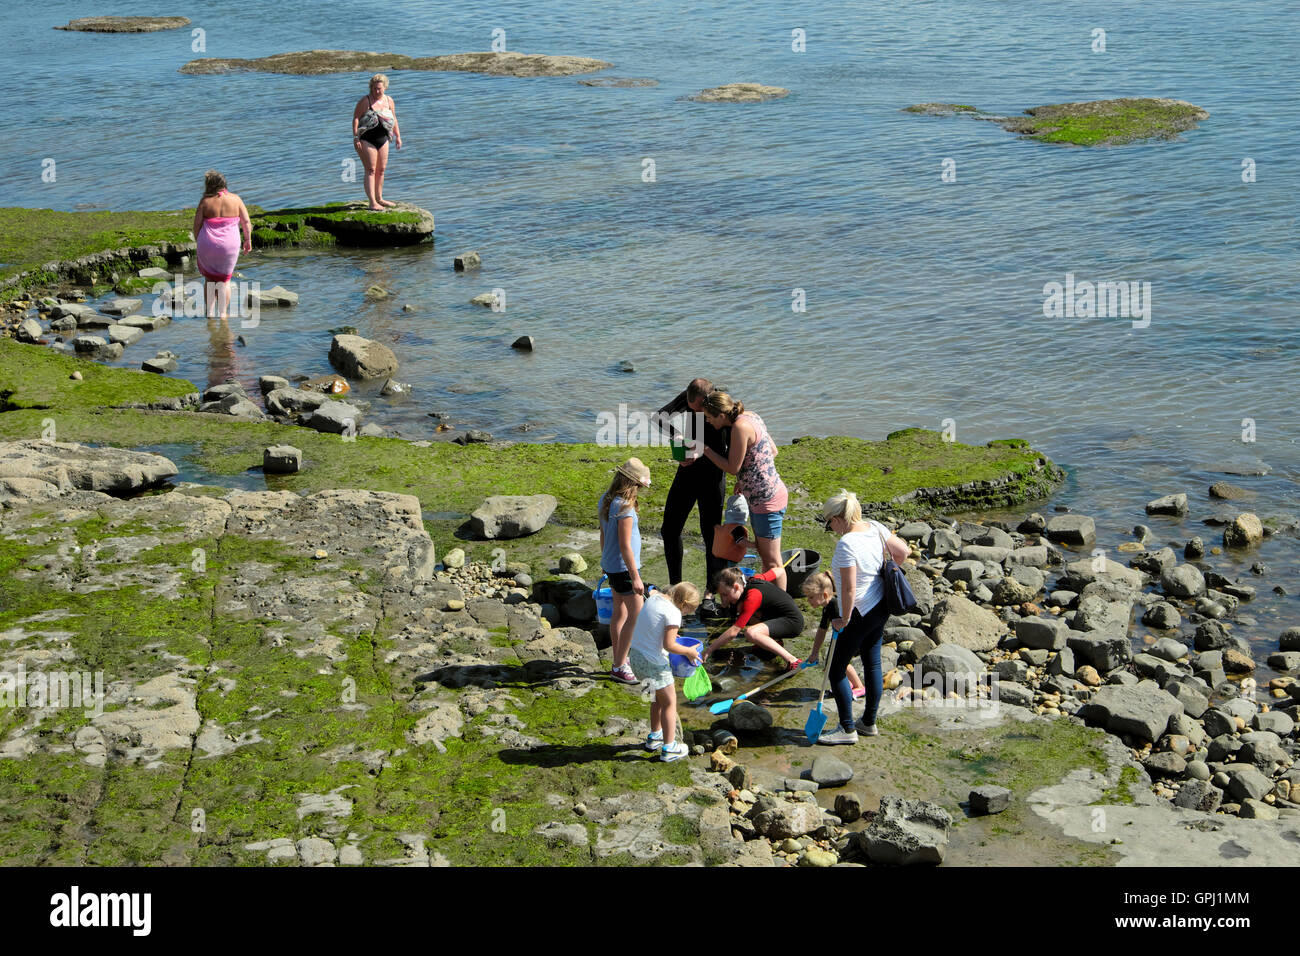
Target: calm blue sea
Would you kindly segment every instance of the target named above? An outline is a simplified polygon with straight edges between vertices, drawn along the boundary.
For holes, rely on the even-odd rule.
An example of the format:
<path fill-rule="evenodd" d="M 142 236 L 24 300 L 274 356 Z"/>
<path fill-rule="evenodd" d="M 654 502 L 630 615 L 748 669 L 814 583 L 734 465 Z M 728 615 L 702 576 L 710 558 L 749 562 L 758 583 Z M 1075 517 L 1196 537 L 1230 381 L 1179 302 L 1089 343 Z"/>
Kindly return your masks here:
<path fill-rule="evenodd" d="M 488 49 L 498 28 L 512 50 L 594 56 L 614 63 L 608 75 L 657 78 L 654 88 L 595 89 L 570 78 L 495 78 L 461 73 L 391 73 L 406 149 L 392 155 L 385 195 L 431 208 L 439 224 L 434 248 L 381 253 L 257 255 L 240 263 L 246 278 L 300 291 L 302 305 L 230 334 L 190 319 L 148 336 L 122 359 L 134 367 L 155 348 L 173 348 L 193 382 L 327 371 L 328 329 L 347 324 L 394 347 L 415 397 L 399 406 L 373 395 L 369 418 L 410 437 L 430 437 L 433 411 L 504 438 L 593 440 L 598 411 L 661 405 L 696 374 L 722 382 L 766 419 L 778 439 L 836 432 L 876 438 L 900 426 L 952 423 L 961 442 L 1024 436 L 1072 471 L 1055 501 L 1099 515 L 1104 543 L 1117 544 L 1157 493 L 1190 491 L 1192 518 L 1157 530 L 1181 542 L 1213 508 L 1204 492 L 1225 462 L 1270 473 L 1229 479 L 1256 491 L 1261 514 L 1300 512 L 1300 366 L 1295 175 L 1299 152 L 1297 2 L 905 2 L 697 4 L 674 9 L 631 2 L 457 5 L 424 2 L 180 2 L 156 11 L 191 16 L 207 47 L 195 54 L 189 29 L 128 37 L 53 31 L 52 26 L 103 8 L 57 0 L 9 5 L 0 205 L 124 209 L 192 206 L 209 166 L 223 170 L 235 192 L 263 207 L 361 197 L 360 183 L 344 183 L 352 105 L 365 91 L 365 76 L 182 76 L 176 70 L 195 55 L 252 57 L 311 48 L 371 49 L 421 55 Z M 1211 117 L 1179 141 L 1089 151 L 1021 141 L 991 123 L 900 113 L 910 103 L 951 100 L 1009 114 L 1039 104 L 1130 95 L 1168 95 L 1206 107 Z M 1150 283 L 1150 326 L 1119 318 L 1045 318 L 1043 285 L 1075 279 Z M 1282 625 L 1300 623 L 1299 605 L 1268 590 L 1298 591 L 1296 537 L 1287 535 L 1228 570 L 1267 560 L 1252 636 L 1267 646 Z M 790 88 L 788 98 L 756 105 L 702 105 L 683 98 L 706 87 L 744 79 Z M 452 273 L 451 256 L 473 248 L 484 268 L 470 277 Z M 504 314 L 468 305 L 473 294 L 506 289 Z M 396 295 L 368 304 L 362 292 L 378 282 Z M 537 338 L 531 355 L 507 347 L 521 333 Z M 56 161 L 57 181 L 42 182 L 42 160 Z M 804 290 L 806 312 L 791 311 L 794 289 Z M 792 51 L 794 29 L 805 31 L 806 52 Z M 645 159 L 654 160 L 655 182 L 642 181 Z M 1243 160 L 1254 160 L 1254 182 L 1243 182 Z"/>

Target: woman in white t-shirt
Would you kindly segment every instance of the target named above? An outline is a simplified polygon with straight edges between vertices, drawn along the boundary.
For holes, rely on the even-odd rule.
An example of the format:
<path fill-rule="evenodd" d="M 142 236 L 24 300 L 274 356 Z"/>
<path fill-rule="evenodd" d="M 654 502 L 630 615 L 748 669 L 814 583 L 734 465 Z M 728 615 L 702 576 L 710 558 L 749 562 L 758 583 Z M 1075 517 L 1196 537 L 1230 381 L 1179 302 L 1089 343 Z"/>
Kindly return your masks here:
<path fill-rule="evenodd" d="M 889 616 L 880 573 L 884 563 L 884 548 L 888 547 L 896 563 L 910 556 L 909 545 L 878 522 L 865 521 L 856 494 L 843 489 L 824 504 L 823 515 L 828 530 L 841 536 L 833 555 L 831 568 L 842 616 L 830 623 L 839 633 L 829 667 L 828 677 L 840 717 L 840 728 L 824 731 L 818 742 L 824 744 L 855 744 L 860 730 L 867 736 L 878 736 L 875 720 L 882 692 L 882 679 L 880 653 L 884 626 Z M 860 652 L 864 668 L 861 672 L 866 691 L 863 699 L 865 707 L 861 721 L 855 727 L 852 710 L 852 693 L 847 671 L 850 660 Z"/>

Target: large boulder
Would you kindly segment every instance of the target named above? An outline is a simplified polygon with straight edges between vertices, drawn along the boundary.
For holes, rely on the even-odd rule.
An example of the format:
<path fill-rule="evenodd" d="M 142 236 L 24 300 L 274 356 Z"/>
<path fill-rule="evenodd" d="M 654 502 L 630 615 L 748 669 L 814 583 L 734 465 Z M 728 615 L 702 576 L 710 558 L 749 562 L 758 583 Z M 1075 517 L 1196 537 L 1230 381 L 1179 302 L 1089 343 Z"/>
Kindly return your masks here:
<path fill-rule="evenodd" d="M 943 644 L 927 652 L 917 663 L 914 678 L 919 685 L 940 687 L 945 695 L 950 690 L 962 692 L 976 685 L 985 669 L 982 661 L 969 649 L 957 644 Z"/>
<path fill-rule="evenodd" d="M 1165 732 L 1171 717 L 1184 711 L 1179 701 L 1161 689 L 1154 682 L 1144 681 L 1136 685 L 1107 685 L 1097 690 L 1078 713 L 1088 724 L 1103 727 L 1112 734 L 1128 734 L 1141 740 L 1155 743 Z"/>
<path fill-rule="evenodd" d="M 1139 571 L 1120 564 L 1107 558 L 1100 561 L 1090 557 L 1074 561 L 1067 564 L 1060 578 L 1059 586 L 1069 590 L 1080 592 L 1089 584 L 1096 582 L 1109 582 L 1132 589 L 1140 589 L 1144 582 L 1143 574 Z"/>
<path fill-rule="evenodd" d="M 347 377 L 361 379 L 368 379 L 388 376 L 397 371 L 398 363 L 395 354 L 384 344 L 355 335 L 341 334 L 333 336 L 329 357 L 329 362 Z"/>
<path fill-rule="evenodd" d="M 934 640 L 941 645 L 952 644 L 974 651 L 988 651 L 997 647 L 1000 638 L 1005 631 L 1005 625 L 993 612 L 959 595 L 948 595 L 936 604 L 932 615 Z"/>
<path fill-rule="evenodd" d="M 860 846 L 872 862 L 889 865 L 908 865 L 922 863 L 942 864 L 945 855 L 952 821 L 946 810 L 936 804 L 889 794 L 881 799 L 880 808 L 870 828 L 859 835 Z"/>
<path fill-rule="evenodd" d="M 557 498 L 548 494 L 526 496 L 493 496 L 486 499 L 472 514 L 468 524 L 470 533 L 481 539 L 505 539 L 523 537 L 537 532 L 543 527 L 557 506 Z"/>

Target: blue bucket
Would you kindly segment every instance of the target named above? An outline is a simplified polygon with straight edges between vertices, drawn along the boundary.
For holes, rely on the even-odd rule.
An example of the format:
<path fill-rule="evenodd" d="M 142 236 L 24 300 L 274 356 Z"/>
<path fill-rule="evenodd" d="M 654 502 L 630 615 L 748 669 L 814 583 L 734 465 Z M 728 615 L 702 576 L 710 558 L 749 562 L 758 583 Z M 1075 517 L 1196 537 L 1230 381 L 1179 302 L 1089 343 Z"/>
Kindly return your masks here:
<path fill-rule="evenodd" d="M 670 668 L 675 677 L 682 678 L 689 678 L 698 667 L 683 656 L 675 653 L 669 653 Z M 685 647 L 696 648 L 702 648 L 702 641 L 693 638 L 678 636 L 677 643 Z"/>
<path fill-rule="evenodd" d="M 609 624 L 612 618 L 613 596 L 612 588 L 605 586 L 600 586 L 606 581 L 606 577 L 602 576 L 593 594 L 596 605 L 598 622 L 605 625 Z"/>

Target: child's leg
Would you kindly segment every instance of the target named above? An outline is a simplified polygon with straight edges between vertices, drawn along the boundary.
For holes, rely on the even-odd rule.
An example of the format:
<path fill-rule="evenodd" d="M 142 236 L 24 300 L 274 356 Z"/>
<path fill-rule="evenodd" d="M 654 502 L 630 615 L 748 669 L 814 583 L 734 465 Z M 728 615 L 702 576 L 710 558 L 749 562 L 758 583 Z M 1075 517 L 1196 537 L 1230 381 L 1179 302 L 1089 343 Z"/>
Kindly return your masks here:
<path fill-rule="evenodd" d="M 662 711 L 662 706 L 660 701 L 659 692 L 656 693 L 650 704 L 650 727 L 652 733 L 660 732 L 664 727 Z"/>
<path fill-rule="evenodd" d="M 847 668 L 847 676 L 853 689 L 863 688 L 864 686 L 863 682 L 852 665 L 850 664 Z"/>
<path fill-rule="evenodd" d="M 677 723 L 676 696 L 676 690 L 675 683 L 655 691 L 655 702 L 658 706 L 660 726 L 664 735 L 665 746 L 674 743 Z"/>
<path fill-rule="evenodd" d="M 643 600 L 641 595 L 632 592 L 624 596 L 615 596 L 615 607 L 622 603 L 623 611 L 623 621 L 616 638 L 611 627 L 611 638 L 612 642 L 611 653 L 614 658 L 614 666 L 626 665 L 636 618 L 640 610 Z M 613 620 L 611 615 L 611 625 Z"/>

